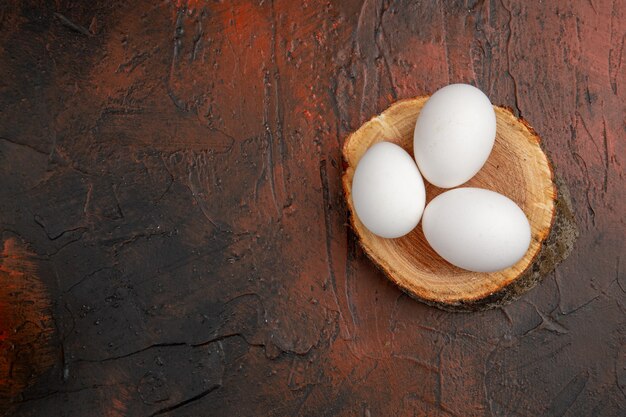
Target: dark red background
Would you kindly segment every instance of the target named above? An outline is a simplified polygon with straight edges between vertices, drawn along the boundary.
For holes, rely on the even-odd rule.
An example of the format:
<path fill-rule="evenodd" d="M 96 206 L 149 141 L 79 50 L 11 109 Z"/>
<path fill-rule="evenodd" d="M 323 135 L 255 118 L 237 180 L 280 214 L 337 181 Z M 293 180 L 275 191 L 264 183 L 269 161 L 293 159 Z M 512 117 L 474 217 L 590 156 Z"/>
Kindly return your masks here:
<path fill-rule="evenodd" d="M 625 242 L 626 4 L 622 1 L 314 1 L 24 1 L 5 1 L 0 7 L 0 220 L 3 253 L 0 281 L 0 406 L 15 416 L 331 416 L 538 416 L 617 416 L 626 406 Z M 570 192 L 581 235 L 571 256 L 522 299 L 501 309 L 471 314 L 453 314 L 422 305 L 400 292 L 364 256 L 348 227 L 341 187 L 341 146 L 346 135 L 396 100 L 432 92 L 451 82 L 469 82 L 483 89 L 495 104 L 510 106 L 536 129 Z"/>

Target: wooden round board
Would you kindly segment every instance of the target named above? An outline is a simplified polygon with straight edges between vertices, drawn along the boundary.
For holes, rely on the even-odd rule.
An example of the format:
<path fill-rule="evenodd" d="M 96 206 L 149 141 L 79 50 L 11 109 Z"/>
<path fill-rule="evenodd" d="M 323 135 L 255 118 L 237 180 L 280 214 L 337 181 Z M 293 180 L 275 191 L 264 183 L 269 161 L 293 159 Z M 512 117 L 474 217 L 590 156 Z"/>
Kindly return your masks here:
<path fill-rule="evenodd" d="M 497 132 L 494 147 L 484 167 L 469 181 L 461 186 L 484 188 L 498 192 L 510 198 L 522 208 L 531 225 L 532 237 L 530 245 L 524 257 L 512 267 L 493 273 L 478 273 L 464 270 L 450 264 L 432 250 L 425 238 L 420 224 L 406 236 L 396 239 L 387 239 L 376 236 L 367 230 L 355 215 L 351 197 L 351 186 L 355 168 L 363 154 L 372 144 L 382 141 L 389 141 L 401 146 L 412 155 L 414 126 L 420 111 L 429 96 L 424 96 L 395 103 L 381 114 L 368 121 L 346 139 L 343 149 L 343 155 L 346 165 L 343 180 L 344 191 L 351 214 L 351 224 L 365 252 L 385 273 L 393 281 L 411 295 L 429 303 L 445 307 L 464 309 L 465 305 L 496 305 L 498 296 L 504 297 L 507 288 L 527 271 L 537 256 L 550 231 L 555 212 L 556 189 L 550 164 L 546 155 L 541 149 L 539 137 L 528 124 L 514 116 L 509 109 L 494 106 L 497 120 Z M 444 191 L 426 182 L 426 203 Z"/>

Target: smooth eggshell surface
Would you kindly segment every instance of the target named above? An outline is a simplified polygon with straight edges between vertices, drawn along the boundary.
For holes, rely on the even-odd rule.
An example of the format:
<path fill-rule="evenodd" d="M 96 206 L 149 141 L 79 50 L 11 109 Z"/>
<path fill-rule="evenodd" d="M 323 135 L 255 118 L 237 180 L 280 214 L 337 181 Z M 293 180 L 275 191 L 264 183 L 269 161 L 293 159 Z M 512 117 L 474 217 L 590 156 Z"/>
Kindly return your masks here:
<path fill-rule="evenodd" d="M 529 223 L 524 213 L 515 202 L 497 192 L 476 188 L 457 188 L 443 193 L 432 200 L 423 212 L 422 225 L 425 237 L 431 246 L 440 256 L 457 267 L 476 272 L 495 272 L 514 265 L 524 256 L 530 244 L 531 232 Z"/>
<path fill-rule="evenodd" d="M 440 89 L 429 98 L 418 116 L 414 133 L 414 155 L 421 174 L 432 184 L 441 188 L 451 188 L 463 184 L 475 175 L 485 163 L 493 147 L 496 133 L 496 119 L 494 110 L 489 99 L 481 90 L 466 84 L 452 84 Z"/>
<path fill-rule="evenodd" d="M 422 178 L 412 157 L 399 146 L 388 142 L 380 142 L 370 147 L 362 157 L 357 165 L 353 178 L 351 195 L 356 215 L 366 228 L 376 235 L 386 238 L 397 238 L 409 233 L 418 223 L 423 213 L 425 202 L 425 190 Z"/>

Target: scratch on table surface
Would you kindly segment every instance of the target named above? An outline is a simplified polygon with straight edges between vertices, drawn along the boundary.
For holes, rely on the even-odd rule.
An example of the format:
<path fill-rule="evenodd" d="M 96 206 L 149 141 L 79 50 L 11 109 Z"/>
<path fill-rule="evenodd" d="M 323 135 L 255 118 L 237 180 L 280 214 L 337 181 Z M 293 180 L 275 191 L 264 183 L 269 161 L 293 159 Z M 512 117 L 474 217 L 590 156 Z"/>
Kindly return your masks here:
<path fill-rule="evenodd" d="M 322 198 L 324 217 L 325 238 L 326 260 L 328 276 L 327 280 L 330 281 L 333 297 L 336 308 L 341 320 L 343 321 L 343 317 L 338 298 L 336 279 L 334 270 L 332 250 L 332 245 L 333 235 L 331 213 L 331 201 L 328 175 L 326 165 L 326 159 L 320 161 L 319 166 L 320 180 L 322 187 Z"/>
<path fill-rule="evenodd" d="M 507 72 L 507 73 L 511 79 L 513 86 L 514 101 L 514 105 L 515 115 L 518 117 L 522 117 L 522 115 L 519 103 L 519 96 L 518 83 L 516 77 L 512 74 L 511 58 L 511 54 L 512 32 L 513 30 L 511 25 L 513 20 L 512 12 L 510 7 L 505 6 L 504 0 L 500 0 L 503 8 L 508 12 L 509 18 L 507 25 L 508 25 L 508 31 L 506 43 Z"/>
<path fill-rule="evenodd" d="M 77 32 L 90 37 L 93 36 L 93 32 L 92 34 L 88 29 L 81 25 L 77 24 L 73 22 L 61 13 L 56 12 L 55 11 L 54 16 L 58 18 L 61 23 L 65 26 Z"/>
<path fill-rule="evenodd" d="M 548 415 L 558 417 L 564 416 L 567 412 L 574 404 L 584 389 L 589 379 L 589 372 L 585 369 L 569 381 L 552 400 L 546 411 Z"/>

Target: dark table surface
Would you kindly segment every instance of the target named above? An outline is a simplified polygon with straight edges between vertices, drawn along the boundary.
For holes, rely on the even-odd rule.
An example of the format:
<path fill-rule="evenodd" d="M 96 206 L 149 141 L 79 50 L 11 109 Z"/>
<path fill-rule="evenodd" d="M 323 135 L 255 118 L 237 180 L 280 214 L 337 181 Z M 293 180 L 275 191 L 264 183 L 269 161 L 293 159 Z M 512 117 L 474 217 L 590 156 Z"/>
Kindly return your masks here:
<path fill-rule="evenodd" d="M 539 416 L 617 416 L 626 409 L 626 252 L 625 247 L 626 3 L 622 1 L 294 1 L 58 1 L 12 0 L 0 5 L 0 356 L 0 408 L 15 416 Z M 509 106 L 537 130 L 559 176 L 569 189 L 580 233 L 572 255 L 523 298 L 503 308 L 472 314 L 452 314 L 415 302 L 388 281 L 364 255 L 349 228 L 341 187 L 341 146 L 347 134 L 397 100 L 429 93 L 451 82 L 470 82 L 486 92 L 494 104 Z"/>

